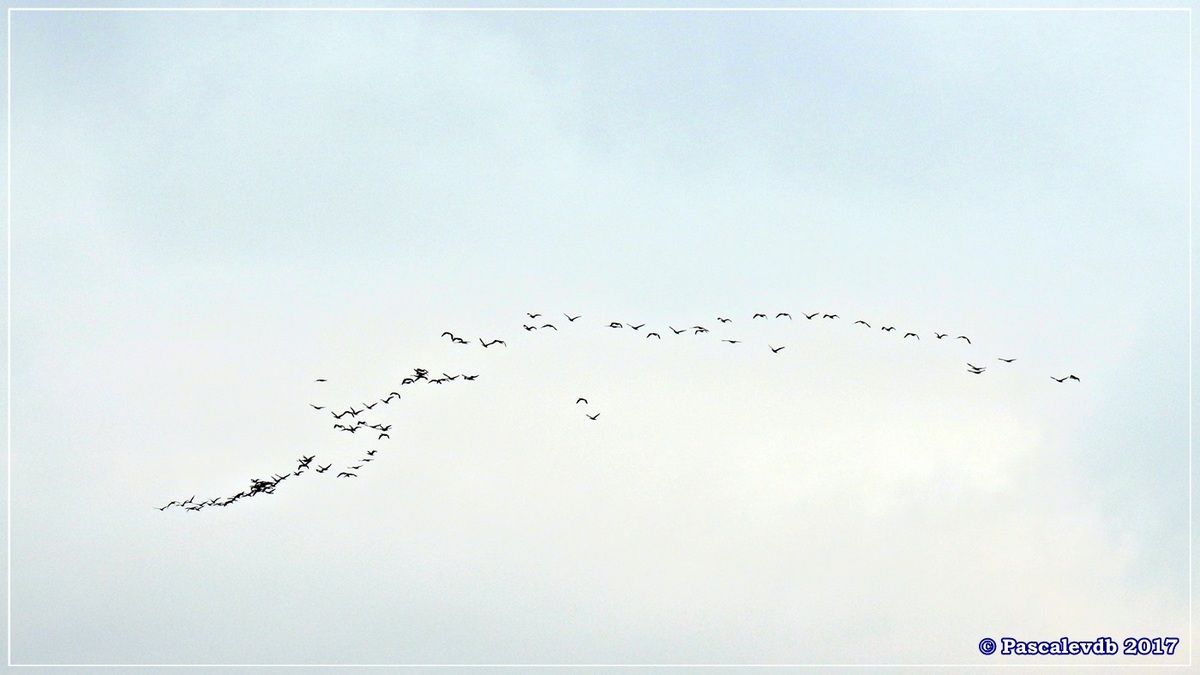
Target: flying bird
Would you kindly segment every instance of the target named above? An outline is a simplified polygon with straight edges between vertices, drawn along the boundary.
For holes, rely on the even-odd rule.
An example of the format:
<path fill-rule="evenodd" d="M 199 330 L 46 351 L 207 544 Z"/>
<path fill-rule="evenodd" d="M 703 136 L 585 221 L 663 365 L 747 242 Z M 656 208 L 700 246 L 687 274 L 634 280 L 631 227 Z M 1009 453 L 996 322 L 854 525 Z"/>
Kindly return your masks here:
<path fill-rule="evenodd" d="M 385 433 L 380 433 L 377 440 L 379 439 L 388 438 L 390 439 L 390 435 L 389 435 Z"/>
<path fill-rule="evenodd" d="M 319 379 L 315 379 L 314 382 L 326 382 L 327 380 L 323 378 L 317 378 Z"/>
<path fill-rule="evenodd" d="M 866 322 L 863 320 L 858 320 L 854 322 L 855 325 L 860 324 L 867 326 L 869 328 L 871 328 L 870 324 Z"/>
<path fill-rule="evenodd" d="M 919 335 L 916 335 L 918 334 L 911 332 L 909 332 L 904 335 L 902 339 L 905 339 L 910 336 L 916 337 L 919 341 Z"/>
<path fill-rule="evenodd" d="M 571 317 L 571 316 L 564 313 L 564 315 L 568 320 L 569 322 L 573 322 L 582 316 L 583 315 L 578 315 L 574 317 Z"/>
<path fill-rule="evenodd" d="M 370 405 L 363 403 L 364 407 L 369 410 L 379 404 L 377 403 L 373 403 Z"/>
<path fill-rule="evenodd" d="M 783 349 L 787 346 L 782 346 L 777 348 L 770 345 L 768 345 L 770 349 L 773 353 L 777 353 Z"/>
<path fill-rule="evenodd" d="M 646 336 L 647 338 L 651 337 L 655 337 L 661 340 L 661 336 L 659 333 L 655 332 L 649 332 Z"/>
<path fill-rule="evenodd" d="M 687 329 L 678 330 L 673 328 L 674 327 L 669 326 L 670 329 L 677 335 L 681 333 L 686 332 Z"/>
<path fill-rule="evenodd" d="M 310 404 L 311 407 L 317 410 L 325 409 L 324 408 L 324 406 L 317 406 L 314 404 Z"/>
<path fill-rule="evenodd" d="M 582 397 L 578 398 L 575 403 L 578 404 L 581 402 L 585 404 L 589 403 L 587 399 Z"/>
<path fill-rule="evenodd" d="M 623 326 L 624 325 L 619 322 L 615 322 L 615 321 L 610 323 L 608 327 L 613 328 L 622 328 Z"/>
<path fill-rule="evenodd" d="M 894 326 L 883 326 L 885 327 L 881 327 L 881 331 L 892 331 L 896 330 Z"/>
<path fill-rule="evenodd" d="M 839 315 L 835 314 L 823 314 L 823 318 L 835 319 L 840 318 Z"/>
<path fill-rule="evenodd" d="M 1078 377 L 1072 374 L 1068 376 L 1068 379 L 1071 379 L 1077 381 L 1082 381 Z"/>
<path fill-rule="evenodd" d="M 943 333 L 937 333 L 935 330 L 935 336 L 937 339 L 941 339 L 947 336 L 947 334 Z"/>
<path fill-rule="evenodd" d="M 505 341 L 499 339 L 495 339 L 489 342 L 483 342 L 482 337 L 480 340 L 484 347 L 486 348 L 490 346 L 498 343 L 506 347 L 508 346 Z"/>
<path fill-rule="evenodd" d="M 1003 362 L 1010 363 L 1014 362 L 1017 359 L 1015 358 L 1008 359 L 1004 358 L 999 358 L 997 359 Z"/>
<path fill-rule="evenodd" d="M 819 314 L 820 314 L 820 312 L 816 312 L 812 314 L 806 314 L 804 315 L 806 319 L 811 320 Z"/>
<path fill-rule="evenodd" d="M 543 328 L 549 328 L 553 329 L 557 331 L 556 325 L 555 327 L 553 324 L 546 324 L 541 327 Z"/>
<path fill-rule="evenodd" d="M 1067 380 L 1069 376 L 1068 377 L 1058 378 L 1051 376 L 1051 379 L 1056 381 L 1057 382 L 1061 383 L 1066 381 Z"/>
<path fill-rule="evenodd" d="M 972 343 L 971 342 L 969 338 L 963 335 L 961 335 L 956 337 L 956 339 L 961 339 L 965 340 L 970 344 Z"/>
<path fill-rule="evenodd" d="M 724 342 L 732 344 L 737 344 L 741 342 L 742 341 L 738 340 L 723 339 L 722 342 Z"/>
<path fill-rule="evenodd" d="M 719 322 L 726 323 L 732 322 L 731 321 L 731 319 L 721 317 L 717 317 Z"/>
<path fill-rule="evenodd" d="M 347 472 L 341 472 L 336 476 L 339 477 L 357 477 L 357 474 L 355 474 Z"/>
<path fill-rule="evenodd" d="M 777 314 L 775 318 L 786 317 L 790 319 L 792 319 L 792 317 L 789 313 L 785 312 L 781 312 Z"/>
<path fill-rule="evenodd" d="M 466 374 L 462 375 L 462 376 L 464 380 L 471 381 L 475 380 L 478 376 L 478 374 L 472 375 L 464 375 Z"/>
<path fill-rule="evenodd" d="M 323 467 L 318 466 L 316 469 L 317 474 L 318 473 L 323 473 L 327 471 L 333 465 L 329 464 Z"/>
<path fill-rule="evenodd" d="M 765 314 L 761 313 L 755 313 L 752 317 L 752 319 L 756 318 L 760 318 L 760 317 L 765 319 L 768 318 Z"/>
<path fill-rule="evenodd" d="M 643 324 L 645 323 L 637 325 L 629 324 L 629 327 L 634 330 L 638 330 L 646 324 Z"/>
<path fill-rule="evenodd" d="M 537 327 L 533 326 L 525 325 L 523 323 L 523 327 L 526 331 L 530 331 L 537 330 Z"/>
<path fill-rule="evenodd" d="M 543 316 L 539 313 L 527 313 L 527 316 L 531 319 L 535 319 L 541 316 Z"/>
<path fill-rule="evenodd" d="M 586 416 L 591 420 L 596 420 L 600 414 L 601 413 L 597 413 L 594 415 L 589 415 L 585 413 Z"/>

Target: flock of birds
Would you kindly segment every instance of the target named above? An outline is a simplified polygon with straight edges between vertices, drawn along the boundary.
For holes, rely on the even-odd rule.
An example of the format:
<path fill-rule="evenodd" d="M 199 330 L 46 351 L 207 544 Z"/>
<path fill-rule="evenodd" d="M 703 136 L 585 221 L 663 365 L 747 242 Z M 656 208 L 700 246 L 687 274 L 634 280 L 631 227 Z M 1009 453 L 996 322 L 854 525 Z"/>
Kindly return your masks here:
<path fill-rule="evenodd" d="M 240 500 L 264 494 L 272 494 L 286 480 L 311 472 L 319 474 L 331 472 L 334 462 L 313 465 L 317 455 L 303 455 L 296 460 L 296 468 L 273 474 L 270 479 L 251 478 L 249 487 L 229 496 L 196 500 L 196 494 L 186 500 L 173 500 L 158 508 L 161 512 L 173 507 L 196 512 L 214 506 L 226 507 Z M 370 403 L 360 403 L 358 409 L 353 405 L 341 410 L 330 409 L 327 405 L 308 404 L 317 412 L 327 410 L 333 418 L 332 429 L 340 433 L 375 435 L 375 442 L 390 440 L 391 425 L 368 419 L 377 406 L 387 406 L 402 399 L 401 391 L 393 390 L 386 395 Z M 443 374 L 432 378 L 427 369 L 418 367 L 400 381 L 398 387 L 476 381 L 478 374 Z M 347 462 L 332 474 L 338 478 L 357 478 L 360 472 L 377 459 L 380 447 L 373 447 L 353 463 Z M 483 349 L 509 346 L 504 339 L 479 337 L 470 341 L 447 330 L 439 335 L 456 345 L 469 346 L 477 344 Z M 545 318 L 539 326 L 537 320 L 543 318 L 542 313 L 525 313 L 530 323 L 521 322 L 525 332 L 552 330 L 559 333 L 559 327 Z M 682 328 L 666 325 L 672 337 L 684 334 L 702 335 L 710 332 L 709 328 L 698 324 Z M 640 332 L 647 324 L 616 321 L 608 321 L 606 328 Z M 841 320 L 837 313 L 814 312 L 801 314 L 805 320 Z M 967 374 L 982 375 L 987 371 L 987 367 L 966 362 Z M 1049 376 L 1057 383 L 1082 382 L 1074 373 L 1059 377 Z M 645 330 L 645 339 L 654 338 L 662 341 L 664 331 L 659 328 Z M 774 354 L 778 354 L 788 346 L 767 343 L 766 347 Z M 765 312 L 752 314 L 750 321 L 772 320 Z M 773 320 L 793 320 L 789 312 L 776 312 Z M 912 331 L 905 331 L 900 338 L 920 340 L 922 336 Z M 744 339 L 720 338 L 720 343 L 743 345 Z M 573 324 L 583 316 L 564 314 L 567 326 Z M 589 413 L 585 407 L 584 417 L 597 422 L 601 412 Z M 973 344 L 967 335 L 957 335 L 950 340 Z M 723 326 L 735 322 L 731 318 L 717 316 L 716 321 Z M 591 406 L 587 398 L 579 395 L 574 405 Z M 997 361 L 1007 364 L 1016 362 L 1016 357 L 997 357 Z M 898 329 L 894 326 L 880 325 L 880 332 L 891 333 Z M 860 319 L 851 324 L 873 329 L 871 323 Z M 942 340 L 950 334 L 933 331 L 934 340 Z M 328 382 L 325 377 L 313 381 L 318 384 Z"/>

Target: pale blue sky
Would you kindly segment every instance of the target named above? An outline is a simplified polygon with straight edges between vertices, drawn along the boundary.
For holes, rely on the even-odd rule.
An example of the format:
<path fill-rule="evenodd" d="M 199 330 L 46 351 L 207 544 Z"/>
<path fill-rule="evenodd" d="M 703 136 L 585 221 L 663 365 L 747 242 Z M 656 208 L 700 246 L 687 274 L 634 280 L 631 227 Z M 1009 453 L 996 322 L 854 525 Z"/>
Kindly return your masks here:
<path fill-rule="evenodd" d="M 1187 631 L 1188 14 L 1180 12 L 436 13 L 16 12 L 12 33 L 12 656 L 20 663 L 996 663 L 975 648 L 983 636 L 1181 635 Z M 358 451 L 307 404 L 349 405 L 387 392 L 416 365 L 438 372 L 480 372 L 479 382 L 406 394 L 390 456 L 356 482 L 306 474 L 275 495 L 198 513 L 153 510 L 172 499 L 230 494 L 310 453 L 344 464 Z M 524 312 L 585 315 L 557 336 L 521 330 Z M 444 330 L 509 340 L 507 351 L 453 347 L 437 336 Z M 667 325 L 714 324 L 716 315 L 734 318 L 707 337 L 670 335 Z M 615 319 L 663 331 L 663 343 L 603 327 Z M 570 403 L 582 394 L 603 414 L 594 424 Z M 920 343 L 877 331 L 880 322 L 921 333 Z M 933 340 L 933 330 L 970 334 L 973 345 Z M 750 321 L 759 312 L 790 311 L 799 321 Z M 840 313 L 841 323 L 799 317 L 820 310 Z M 989 373 L 972 377 L 963 364 L 983 360 Z"/>

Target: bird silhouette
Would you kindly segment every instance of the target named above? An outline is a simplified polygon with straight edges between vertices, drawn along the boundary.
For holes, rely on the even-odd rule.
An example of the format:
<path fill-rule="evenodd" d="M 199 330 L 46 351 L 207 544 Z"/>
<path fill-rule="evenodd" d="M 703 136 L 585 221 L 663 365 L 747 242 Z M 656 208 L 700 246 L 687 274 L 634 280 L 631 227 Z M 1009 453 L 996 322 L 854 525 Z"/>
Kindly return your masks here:
<path fill-rule="evenodd" d="M 465 375 L 465 374 L 462 376 L 464 380 L 471 381 L 475 380 L 478 376 L 478 374 L 472 375 Z"/>
<path fill-rule="evenodd" d="M 686 329 L 679 330 L 672 328 L 674 327 L 669 326 L 670 330 L 671 330 L 677 335 L 687 331 L 689 329 Z"/>
<path fill-rule="evenodd" d="M 542 326 L 540 327 L 545 328 L 549 328 L 553 329 L 557 331 L 556 325 L 555 327 L 554 325 L 549 323 Z"/>
<path fill-rule="evenodd" d="M 315 379 L 314 382 L 326 382 L 327 380 L 323 378 L 317 378 L 319 379 Z"/>
<path fill-rule="evenodd" d="M 839 315 L 835 314 L 823 314 L 823 318 L 834 319 L 840 318 Z"/>
<path fill-rule="evenodd" d="M 364 403 L 361 405 L 364 405 L 365 409 L 371 409 L 377 405 L 379 404 L 377 403 L 373 403 L 369 405 L 368 405 Z"/>
<path fill-rule="evenodd" d="M 717 317 L 719 322 L 726 323 L 732 322 L 730 321 L 732 320 L 728 318 L 718 317 Z"/>
<path fill-rule="evenodd" d="M 643 324 L 645 323 L 637 325 L 629 324 L 629 327 L 634 330 L 638 330 L 646 324 Z"/>
<path fill-rule="evenodd" d="M 1072 374 L 1068 376 L 1068 379 L 1071 379 L 1077 381 L 1082 381 L 1078 377 Z"/>
<path fill-rule="evenodd" d="M 311 407 L 317 410 L 325 409 L 324 408 L 324 406 L 318 406 L 314 404 L 310 404 Z"/>
<path fill-rule="evenodd" d="M 919 341 L 919 337 L 920 336 L 915 333 L 909 332 L 904 335 L 902 339 L 904 339 L 910 336 L 916 337 Z"/>
<path fill-rule="evenodd" d="M 571 316 L 564 313 L 564 315 L 568 320 L 569 322 L 573 322 L 579 318 L 583 315 L 578 315 L 574 317 L 571 317 Z"/>
<path fill-rule="evenodd" d="M 786 317 L 790 319 L 792 319 L 792 317 L 789 313 L 785 312 L 781 312 L 777 314 L 775 318 Z"/>
<path fill-rule="evenodd" d="M 737 344 L 741 342 L 742 341 L 737 340 L 723 339 L 720 341 L 732 344 Z"/>
<path fill-rule="evenodd" d="M 377 440 L 379 439 L 388 438 L 390 439 L 390 435 L 389 435 L 385 433 L 380 433 Z"/>
<path fill-rule="evenodd" d="M 497 343 L 507 347 L 507 343 L 499 339 L 495 339 L 489 342 L 484 342 L 481 337 L 480 341 L 482 345 L 486 348 Z"/>
<path fill-rule="evenodd" d="M 862 320 L 858 320 L 854 322 L 855 325 L 860 324 L 867 326 L 869 328 L 871 328 L 870 324 Z"/>
<path fill-rule="evenodd" d="M 970 339 L 966 336 L 962 335 L 955 337 L 955 339 L 961 339 L 966 340 L 970 345 L 971 343 Z"/>
<path fill-rule="evenodd" d="M 646 338 L 653 337 L 657 338 L 661 340 L 661 336 L 659 333 L 655 332 L 651 332 L 647 333 Z"/>
<path fill-rule="evenodd" d="M 768 345 L 770 349 L 773 353 L 777 353 L 782 350 L 786 348 L 786 346 L 782 346 L 777 348 L 770 345 Z"/>
<path fill-rule="evenodd" d="M 761 318 L 766 319 L 768 318 L 765 314 L 761 313 L 755 313 L 752 317 L 752 319 L 757 318 Z"/>
<path fill-rule="evenodd" d="M 541 316 L 543 316 L 539 313 L 527 313 L 527 316 L 531 319 L 535 319 Z"/>
<path fill-rule="evenodd" d="M 1061 378 L 1056 378 L 1052 376 L 1051 375 L 1051 379 L 1055 380 L 1057 382 L 1061 383 L 1066 381 L 1067 380 L 1069 376 Z"/>
<path fill-rule="evenodd" d="M 812 314 L 806 314 L 804 315 L 806 319 L 811 320 L 820 314 L 820 312 L 815 312 Z"/>
<path fill-rule="evenodd" d="M 341 472 L 336 476 L 339 477 L 357 477 L 357 474 L 346 472 Z"/>
<path fill-rule="evenodd" d="M 589 403 L 587 399 L 582 397 L 578 398 L 575 403 L 578 404 L 581 402 L 585 404 Z"/>
<path fill-rule="evenodd" d="M 941 339 L 947 336 L 947 334 L 943 333 L 939 333 L 935 332 L 935 336 L 937 339 Z"/>
<path fill-rule="evenodd" d="M 533 326 L 525 325 L 523 323 L 523 327 L 526 331 L 530 331 L 537 330 L 537 327 Z"/>
<path fill-rule="evenodd" d="M 881 327 L 881 331 L 888 331 L 888 332 L 896 330 L 894 326 L 883 326 L 885 327 Z"/>
<path fill-rule="evenodd" d="M 624 325 L 619 322 L 614 322 L 610 322 L 610 323 L 608 327 L 613 328 L 622 328 L 623 326 Z"/>
<path fill-rule="evenodd" d="M 322 467 L 318 466 L 316 469 L 317 474 L 318 473 L 323 473 L 327 471 L 333 465 L 329 464 Z"/>
<path fill-rule="evenodd" d="M 597 413 L 594 415 L 589 415 L 585 413 L 586 416 L 591 420 L 596 420 L 600 414 L 601 413 Z"/>
<path fill-rule="evenodd" d="M 1017 358 L 1001 358 L 1003 357 L 997 359 L 1003 362 L 1010 363 L 1014 362 Z"/>

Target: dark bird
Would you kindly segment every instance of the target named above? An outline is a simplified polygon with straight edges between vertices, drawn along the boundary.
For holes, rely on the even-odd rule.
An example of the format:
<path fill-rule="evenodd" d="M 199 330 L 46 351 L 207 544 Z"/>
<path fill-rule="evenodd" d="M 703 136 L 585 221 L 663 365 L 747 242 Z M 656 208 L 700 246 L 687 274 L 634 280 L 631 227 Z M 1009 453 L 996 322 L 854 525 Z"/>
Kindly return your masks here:
<path fill-rule="evenodd" d="M 1003 362 L 1010 363 L 1011 363 L 1015 361 L 1017 359 L 1013 358 L 1009 359 L 1003 358 L 999 358 L 997 359 Z"/>
<path fill-rule="evenodd" d="M 443 372 L 443 377 L 449 381 L 453 381 L 457 379 L 461 375 L 454 375 L 452 376 L 448 374 L 444 373 Z"/>
<path fill-rule="evenodd" d="M 947 334 L 935 332 L 935 336 L 937 339 L 941 339 L 947 336 Z"/>
<path fill-rule="evenodd" d="M 686 331 L 687 329 L 678 330 L 673 328 L 674 327 L 669 326 L 670 329 L 677 335 Z"/>
<path fill-rule="evenodd" d="M 368 450 L 367 453 L 368 457 L 375 455 L 378 451 L 376 450 Z"/>
<path fill-rule="evenodd" d="M 575 403 L 578 404 L 581 402 L 585 404 L 589 403 L 587 399 L 582 397 L 578 398 Z"/>
<path fill-rule="evenodd" d="M 823 318 L 834 319 L 840 318 L 839 315 L 835 314 L 823 314 Z"/>
<path fill-rule="evenodd" d="M 965 335 L 961 335 L 956 338 L 957 339 L 961 339 L 966 340 L 970 345 L 971 343 L 971 342 L 968 337 L 964 336 Z"/>
<path fill-rule="evenodd" d="M 727 323 L 731 322 L 731 319 L 721 317 L 717 317 L 719 321 L 723 323 Z"/>
<path fill-rule="evenodd" d="M 317 378 L 319 379 L 315 379 L 314 382 L 326 382 L 327 380 L 323 378 Z"/>
<path fill-rule="evenodd" d="M 397 399 L 402 399 L 401 395 L 397 392 L 394 391 L 389 393 L 389 394 L 386 398 L 381 400 L 386 404 L 389 403 L 394 396 Z"/>
<path fill-rule="evenodd" d="M 896 327 L 892 326 L 885 326 L 880 328 L 883 331 L 894 331 Z"/>
<path fill-rule="evenodd" d="M 303 468 L 307 468 L 311 462 L 316 456 L 302 456 L 300 460 L 297 461 L 299 462 L 298 466 Z"/>
<path fill-rule="evenodd" d="M 410 377 L 406 377 L 401 381 L 401 385 L 407 385 L 415 383 L 415 379 Z"/>
<path fill-rule="evenodd" d="M 695 335 L 696 334 L 706 333 L 709 332 L 708 329 L 701 327 L 696 327 L 694 331 Z"/>
<path fill-rule="evenodd" d="M 722 342 L 724 342 L 732 344 L 737 344 L 741 342 L 742 341 L 737 340 L 723 339 Z"/>
<path fill-rule="evenodd" d="M 351 409 L 346 412 L 348 412 L 353 416 L 355 417 L 362 412 L 364 411 L 360 410 L 354 410 L 352 407 Z"/>
<path fill-rule="evenodd" d="M 980 370 L 971 370 L 967 371 L 973 374 L 983 374 L 984 371 L 982 369 Z"/>
<path fill-rule="evenodd" d="M 523 323 L 523 327 L 526 331 L 530 331 L 537 330 L 537 327 L 533 326 L 525 325 Z"/>
<path fill-rule="evenodd" d="M 652 337 L 653 337 L 657 338 L 661 340 L 661 336 L 659 333 L 655 332 L 649 332 L 646 336 L 647 338 Z"/>
<path fill-rule="evenodd" d="M 355 465 L 357 466 L 352 466 L 348 467 L 349 469 L 354 470 L 358 470 L 362 468 L 362 465 Z"/>
<path fill-rule="evenodd" d="M 173 505 L 174 503 L 172 502 L 160 508 L 158 507 L 154 507 L 158 510 L 163 511 Z"/>
<path fill-rule="evenodd" d="M 339 477 L 357 477 L 357 474 L 355 474 L 347 472 L 341 472 L 336 476 Z"/>
<path fill-rule="evenodd" d="M 441 335 L 442 336 L 449 336 L 452 341 L 452 342 L 458 339 L 458 338 L 448 331 L 444 331 Z"/>
<path fill-rule="evenodd" d="M 775 318 L 786 317 L 790 319 L 792 319 L 792 317 L 789 313 L 785 312 L 781 312 L 777 314 Z"/>
<path fill-rule="evenodd" d="M 598 417 L 600 413 L 596 413 L 595 415 L 589 415 L 585 414 L 590 420 L 596 420 Z"/>
<path fill-rule="evenodd" d="M 553 329 L 557 331 L 557 328 L 552 324 L 546 324 L 541 327 L 543 328 L 549 328 Z"/>
<path fill-rule="evenodd" d="M 380 433 L 377 440 L 379 439 L 388 438 L 390 439 L 390 435 L 389 435 L 385 433 Z"/>
<path fill-rule="evenodd" d="M 1052 376 L 1051 375 L 1051 379 L 1055 380 L 1055 381 L 1060 383 L 1065 382 L 1068 378 L 1070 376 L 1068 376 L 1061 378 L 1056 378 Z"/>
<path fill-rule="evenodd" d="M 571 317 L 571 316 L 564 313 L 564 315 L 568 320 L 569 322 L 573 322 L 582 316 L 583 315 L 578 315 L 574 317 Z"/>
<path fill-rule="evenodd" d="M 363 458 L 359 460 L 362 462 L 369 462 L 374 461 L 374 459 L 369 457 L 367 458 Z"/>
<path fill-rule="evenodd" d="M 969 368 L 977 370 L 985 370 L 986 368 L 987 367 L 982 367 L 971 364 L 969 362 L 966 364 Z"/>
<path fill-rule="evenodd" d="M 909 332 L 904 335 L 902 339 L 904 339 L 910 336 L 916 337 L 919 341 L 919 337 L 920 336 L 915 333 Z"/>
<path fill-rule="evenodd" d="M 506 347 L 508 346 L 503 340 L 497 339 L 485 343 L 482 339 L 480 339 L 481 343 L 485 348 L 498 343 Z"/>
<path fill-rule="evenodd" d="M 615 321 L 610 323 L 608 327 L 613 328 L 622 328 L 623 326 L 624 325 L 619 322 L 615 322 Z"/>
<path fill-rule="evenodd" d="M 371 409 L 377 405 L 379 404 L 377 403 L 373 403 L 369 405 L 368 405 L 364 403 L 361 405 L 364 405 L 365 409 Z"/>
<path fill-rule="evenodd" d="M 1068 379 L 1071 379 L 1077 381 L 1082 381 L 1078 377 L 1072 374 L 1068 376 Z"/>
<path fill-rule="evenodd" d="M 332 411 L 331 410 L 331 414 L 336 418 L 334 419 L 340 419 L 345 416 L 351 413 L 349 412 L 351 411 L 343 411 L 343 412 L 339 414 Z"/>
<path fill-rule="evenodd" d="M 871 328 L 870 324 L 862 320 L 858 320 L 854 322 L 855 325 L 860 324 L 867 326 L 869 328 Z"/>
<path fill-rule="evenodd" d="M 819 314 L 820 314 L 820 312 L 816 312 L 812 314 L 806 314 L 804 315 L 806 319 L 811 320 Z"/>
<path fill-rule="evenodd" d="M 478 374 L 472 375 L 464 375 L 466 374 L 462 375 L 462 376 L 464 380 L 471 381 L 475 380 L 478 376 Z"/>
<path fill-rule="evenodd" d="M 770 345 L 768 345 L 770 349 L 773 353 L 777 353 L 783 349 L 787 346 L 783 346 L 776 348 Z"/>
<path fill-rule="evenodd" d="M 752 317 L 752 319 L 757 318 L 764 318 L 764 319 L 768 318 L 765 314 L 761 313 L 755 313 Z"/>
<path fill-rule="evenodd" d="M 637 325 L 629 324 L 629 327 L 634 330 L 638 330 L 646 324 L 643 324 L 645 323 Z"/>
<path fill-rule="evenodd" d="M 456 337 L 451 340 L 455 343 L 465 345 L 469 344 L 469 341 L 465 339 Z"/>
<path fill-rule="evenodd" d="M 535 319 L 541 316 L 543 316 L 539 313 L 527 313 L 527 316 L 532 319 Z"/>
<path fill-rule="evenodd" d="M 324 408 L 324 406 L 317 406 L 314 404 L 310 404 L 311 407 L 317 410 L 325 409 Z"/>
<path fill-rule="evenodd" d="M 327 471 L 331 466 L 331 464 L 329 464 L 323 467 L 318 466 L 316 469 L 317 474 L 318 473 L 323 473 Z"/>

